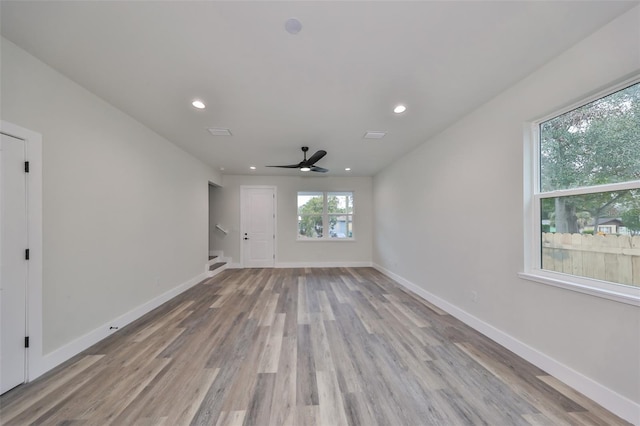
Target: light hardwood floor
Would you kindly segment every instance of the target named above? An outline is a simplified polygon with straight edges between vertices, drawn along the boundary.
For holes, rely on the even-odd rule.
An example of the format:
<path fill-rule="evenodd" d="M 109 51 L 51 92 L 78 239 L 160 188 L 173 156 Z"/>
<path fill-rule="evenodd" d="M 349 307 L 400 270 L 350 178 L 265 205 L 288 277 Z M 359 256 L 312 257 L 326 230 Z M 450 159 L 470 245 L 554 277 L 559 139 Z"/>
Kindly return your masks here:
<path fill-rule="evenodd" d="M 623 425 L 624 421 L 552 377 L 423 300 L 404 291 L 400 286 L 371 268 L 334 268 L 326 269 L 262 269 L 228 270 L 203 282 L 121 330 L 36 381 L 17 388 L 0 397 L 0 423 L 7 425 L 46 424 L 83 425 L 394 425 Z"/>

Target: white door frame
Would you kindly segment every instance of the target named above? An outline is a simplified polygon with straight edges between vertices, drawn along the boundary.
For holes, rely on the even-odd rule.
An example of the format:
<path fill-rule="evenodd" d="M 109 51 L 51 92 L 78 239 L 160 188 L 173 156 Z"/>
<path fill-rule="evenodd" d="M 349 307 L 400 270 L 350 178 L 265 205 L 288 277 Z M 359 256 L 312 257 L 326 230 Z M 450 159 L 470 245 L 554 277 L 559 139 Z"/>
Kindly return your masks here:
<path fill-rule="evenodd" d="M 239 235 L 241 252 L 240 267 L 245 268 L 245 259 L 246 255 L 245 250 L 245 245 L 243 239 L 243 224 L 244 224 L 242 215 L 244 214 L 244 191 L 248 189 L 272 189 L 274 194 L 274 217 L 273 219 L 274 233 L 277 237 L 277 187 L 268 185 L 240 185 L 240 231 Z M 274 244 L 273 248 L 274 252 L 274 267 L 277 260 L 277 238 L 274 238 Z"/>
<path fill-rule="evenodd" d="M 43 251 L 42 240 L 42 138 L 40 134 L 5 121 L 0 121 L 0 132 L 25 141 L 26 151 L 26 159 L 29 163 L 29 171 L 26 190 L 27 200 L 28 242 L 30 258 L 27 268 L 27 333 L 29 337 L 29 346 L 26 359 L 26 381 L 31 381 L 46 372 L 43 354 L 43 325 L 42 292 L 42 258 Z"/>
<path fill-rule="evenodd" d="M 27 335 L 26 321 L 27 311 L 27 262 L 25 250 L 28 246 L 27 211 L 26 193 L 28 176 L 25 169 L 25 160 L 26 148 L 25 141 L 0 133 L 2 139 L 0 181 L 0 210 L 2 250 L 2 265 L 0 304 L 1 315 L 0 324 L 0 363 L 0 394 L 26 382 L 26 360 L 27 352 L 24 340 Z"/>

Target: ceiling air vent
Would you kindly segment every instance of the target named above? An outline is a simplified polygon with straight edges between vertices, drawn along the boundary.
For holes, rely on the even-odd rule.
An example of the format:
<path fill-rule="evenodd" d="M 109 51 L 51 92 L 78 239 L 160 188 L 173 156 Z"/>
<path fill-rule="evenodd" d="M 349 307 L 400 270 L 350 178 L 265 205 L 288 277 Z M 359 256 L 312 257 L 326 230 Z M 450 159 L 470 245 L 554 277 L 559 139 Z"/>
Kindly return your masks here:
<path fill-rule="evenodd" d="M 364 138 L 367 139 L 382 139 L 386 134 L 386 132 L 378 131 L 369 131 L 364 134 Z"/>
<path fill-rule="evenodd" d="M 212 135 L 217 136 L 230 136 L 232 135 L 229 129 L 221 128 L 209 128 L 208 130 Z"/>

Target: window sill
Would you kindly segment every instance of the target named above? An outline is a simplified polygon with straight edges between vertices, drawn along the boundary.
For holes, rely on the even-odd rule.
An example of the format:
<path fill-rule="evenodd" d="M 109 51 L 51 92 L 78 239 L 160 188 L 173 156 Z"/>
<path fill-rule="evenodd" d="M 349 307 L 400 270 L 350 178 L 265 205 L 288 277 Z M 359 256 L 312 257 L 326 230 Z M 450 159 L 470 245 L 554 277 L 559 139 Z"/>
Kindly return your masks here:
<path fill-rule="evenodd" d="M 612 284 L 595 280 L 590 280 L 586 279 L 581 282 L 570 280 L 571 276 L 562 274 L 549 274 L 545 271 L 539 270 L 529 272 L 521 272 L 517 275 L 523 279 L 553 286 L 618 302 L 636 306 L 640 306 L 640 288 L 625 286 L 612 285 Z M 620 290 L 603 288 L 599 285 L 605 286 L 620 287 Z M 593 281 L 593 285 L 588 284 Z"/>

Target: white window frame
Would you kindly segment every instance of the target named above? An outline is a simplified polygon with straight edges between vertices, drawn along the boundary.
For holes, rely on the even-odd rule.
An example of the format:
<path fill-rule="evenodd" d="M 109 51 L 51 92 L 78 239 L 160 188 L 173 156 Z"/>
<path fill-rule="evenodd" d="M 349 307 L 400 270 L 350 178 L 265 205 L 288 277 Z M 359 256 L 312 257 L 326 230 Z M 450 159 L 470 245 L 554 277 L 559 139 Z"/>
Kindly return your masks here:
<path fill-rule="evenodd" d="M 539 124 L 632 85 L 640 82 L 640 75 L 632 78 L 603 90 L 553 113 L 528 123 L 524 124 L 524 238 L 525 242 L 524 253 L 524 271 L 518 274 L 521 278 L 582 293 L 636 306 L 640 306 L 640 288 L 631 286 L 541 269 L 541 258 L 542 250 L 540 204 L 542 199 L 585 194 L 634 189 L 640 189 L 640 180 L 627 182 L 544 192 L 540 192 L 540 164 L 539 159 L 540 145 Z"/>
<path fill-rule="evenodd" d="M 311 190 L 305 191 L 301 190 L 296 192 L 296 204 L 297 204 L 298 197 L 301 195 L 322 194 L 323 198 L 323 210 L 322 214 L 323 226 L 323 236 L 320 238 L 301 238 L 298 233 L 298 206 L 296 205 L 296 238 L 297 242 L 350 242 L 355 241 L 355 200 L 356 196 L 354 191 L 348 190 Z M 340 215 L 351 216 L 352 237 L 336 238 L 330 237 L 329 226 L 329 217 L 336 214 L 330 214 L 328 211 L 328 198 L 329 194 L 345 194 L 350 193 L 353 199 L 352 213 L 338 214 Z"/>

